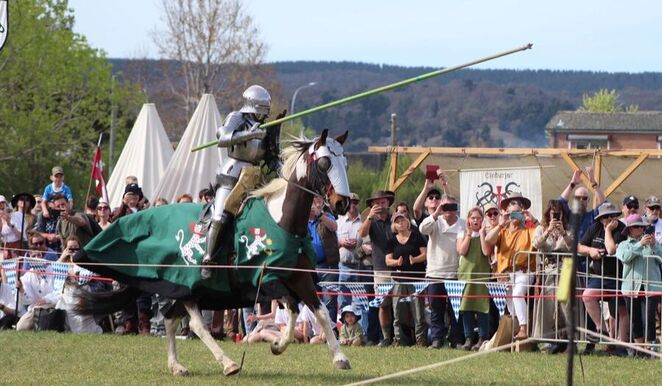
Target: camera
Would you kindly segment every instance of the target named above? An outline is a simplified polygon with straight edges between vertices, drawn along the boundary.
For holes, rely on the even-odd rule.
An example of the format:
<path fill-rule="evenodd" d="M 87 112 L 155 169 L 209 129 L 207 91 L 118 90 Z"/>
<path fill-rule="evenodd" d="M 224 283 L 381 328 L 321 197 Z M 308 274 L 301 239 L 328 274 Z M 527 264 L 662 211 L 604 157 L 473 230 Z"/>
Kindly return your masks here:
<path fill-rule="evenodd" d="M 456 203 L 447 203 L 442 205 L 442 210 L 446 212 L 453 211 L 457 211 L 458 209 L 458 204 Z"/>
<path fill-rule="evenodd" d="M 553 217 L 552 215 L 554 221 L 559 221 L 560 219 L 560 213 L 553 213 Z"/>
<path fill-rule="evenodd" d="M 647 234 L 651 235 L 655 234 L 655 226 L 653 225 L 649 225 L 645 228 L 644 233 Z"/>

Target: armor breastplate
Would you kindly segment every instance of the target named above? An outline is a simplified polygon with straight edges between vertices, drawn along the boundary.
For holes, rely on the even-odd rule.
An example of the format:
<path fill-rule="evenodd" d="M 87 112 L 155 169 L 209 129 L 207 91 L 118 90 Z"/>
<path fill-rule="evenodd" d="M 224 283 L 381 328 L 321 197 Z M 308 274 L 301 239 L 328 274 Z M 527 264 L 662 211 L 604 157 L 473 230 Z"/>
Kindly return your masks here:
<path fill-rule="evenodd" d="M 251 163 L 257 165 L 264 159 L 265 151 L 263 143 L 263 140 L 258 139 L 254 139 L 228 148 L 228 156 L 234 159 L 242 161 Z"/>

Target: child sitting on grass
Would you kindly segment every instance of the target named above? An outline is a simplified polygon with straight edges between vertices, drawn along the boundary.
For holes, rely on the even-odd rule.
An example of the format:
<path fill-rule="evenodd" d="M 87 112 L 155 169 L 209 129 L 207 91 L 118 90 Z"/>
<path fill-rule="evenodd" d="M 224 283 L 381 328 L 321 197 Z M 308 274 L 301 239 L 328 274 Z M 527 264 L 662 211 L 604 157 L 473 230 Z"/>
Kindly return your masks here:
<path fill-rule="evenodd" d="M 341 316 L 343 323 L 339 335 L 339 344 L 345 346 L 360 346 L 364 345 L 364 333 L 361 326 L 358 322 L 361 316 L 356 314 L 352 305 L 347 305 L 342 310 Z"/>

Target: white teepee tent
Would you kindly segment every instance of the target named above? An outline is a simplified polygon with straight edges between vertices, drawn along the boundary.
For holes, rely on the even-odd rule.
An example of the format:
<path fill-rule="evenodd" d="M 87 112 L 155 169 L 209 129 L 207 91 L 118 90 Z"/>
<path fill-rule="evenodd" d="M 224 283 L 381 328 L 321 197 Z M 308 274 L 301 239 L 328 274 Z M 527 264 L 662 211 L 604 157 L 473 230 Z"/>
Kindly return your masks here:
<path fill-rule="evenodd" d="M 108 181 L 107 187 L 112 209 L 120 206 L 126 184 L 126 176 L 134 176 L 138 178 L 138 182 L 144 194 L 148 199 L 153 200 L 153 194 L 174 152 L 154 104 L 146 103 L 142 107 L 125 145 Z"/>
<path fill-rule="evenodd" d="M 190 152 L 193 147 L 216 139 L 216 131 L 223 123 L 214 98 L 212 94 L 204 94 L 191 119 L 180 141 L 174 154 L 154 192 L 153 199 L 162 197 L 173 203 L 175 198 L 184 193 L 191 194 L 197 201 L 197 194 L 203 188 L 215 183 L 215 173 L 220 161 L 221 157 L 226 157 L 225 150 L 214 147 L 208 148 L 195 152 Z"/>

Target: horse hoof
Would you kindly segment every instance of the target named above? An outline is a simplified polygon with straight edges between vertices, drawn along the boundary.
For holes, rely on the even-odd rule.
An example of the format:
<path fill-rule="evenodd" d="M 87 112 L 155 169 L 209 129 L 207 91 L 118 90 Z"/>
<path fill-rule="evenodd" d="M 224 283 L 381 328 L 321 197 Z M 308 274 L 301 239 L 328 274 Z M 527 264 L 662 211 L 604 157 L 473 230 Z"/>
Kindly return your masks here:
<path fill-rule="evenodd" d="M 241 368 L 238 364 L 234 363 L 232 363 L 224 367 L 224 375 L 227 376 L 231 376 L 237 374 L 241 369 Z"/>
<path fill-rule="evenodd" d="M 351 369 L 351 365 L 349 361 L 350 360 L 343 359 L 345 360 L 340 360 L 334 361 L 334 364 L 337 369 L 346 370 L 347 370 Z"/>
<path fill-rule="evenodd" d="M 176 376 L 188 376 L 189 374 L 188 370 L 184 367 L 183 366 L 178 364 L 179 365 L 172 366 L 171 369 L 173 375 Z"/>
<path fill-rule="evenodd" d="M 283 353 L 282 349 L 281 351 L 281 346 L 276 343 L 272 343 L 270 346 L 272 354 L 275 355 L 279 355 Z"/>

